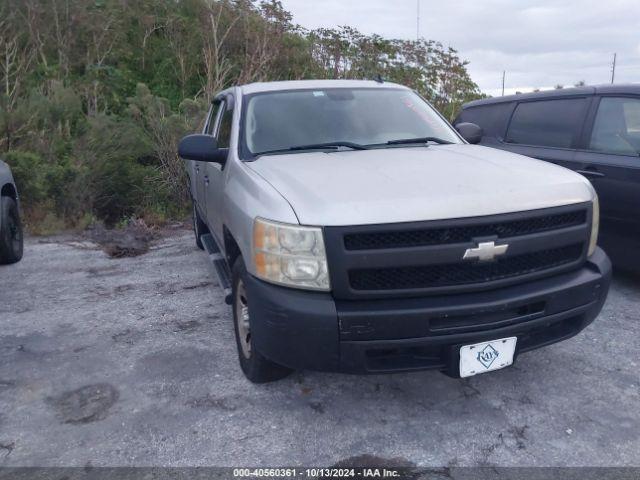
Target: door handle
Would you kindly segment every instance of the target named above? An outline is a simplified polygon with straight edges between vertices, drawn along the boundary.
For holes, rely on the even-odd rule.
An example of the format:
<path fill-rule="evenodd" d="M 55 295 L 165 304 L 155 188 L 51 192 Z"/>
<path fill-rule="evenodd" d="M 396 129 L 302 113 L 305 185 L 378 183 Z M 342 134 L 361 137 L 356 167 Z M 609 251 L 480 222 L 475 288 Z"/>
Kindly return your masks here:
<path fill-rule="evenodd" d="M 208 186 L 209 184 L 209 179 L 208 175 L 205 175 L 204 178 L 205 185 Z"/>
<path fill-rule="evenodd" d="M 199 165 L 197 163 L 195 167 L 196 173 L 199 173 L 200 169 Z"/>
<path fill-rule="evenodd" d="M 594 168 L 590 168 L 588 167 L 582 170 L 577 170 L 577 174 L 578 173 L 588 178 L 601 178 L 606 176 L 602 173 L 598 171 Z"/>

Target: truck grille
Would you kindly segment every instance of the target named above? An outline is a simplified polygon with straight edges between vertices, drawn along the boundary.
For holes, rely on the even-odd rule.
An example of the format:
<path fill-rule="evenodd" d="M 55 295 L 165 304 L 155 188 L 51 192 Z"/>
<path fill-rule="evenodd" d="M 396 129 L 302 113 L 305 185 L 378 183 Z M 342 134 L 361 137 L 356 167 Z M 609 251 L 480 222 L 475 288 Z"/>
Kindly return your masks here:
<path fill-rule="evenodd" d="M 412 267 L 355 270 L 348 273 L 351 287 L 356 290 L 390 290 L 428 288 L 488 282 L 528 274 L 574 262 L 580 259 L 583 249 L 583 245 L 578 243 L 573 245 L 504 258 L 491 263 L 459 263 Z"/>
<path fill-rule="evenodd" d="M 471 241 L 476 237 L 496 236 L 500 238 L 519 236 L 537 233 L 584 224 L 586 220 L 586 210 L 581 210 L 550 215 L 543 215 L 531 218 L 465 226 L 454 226 L 442 228 L 431 228 L 412 230 L 401 230 L 378 232 L 349 234 L 344 237 L 345 249 L 350 250 L 385 249 L 458 243 Z"/>
<path fill-rule="evenodd" d="M 370 225 L 346 227 L 325 227 L 324 232 L 333 293 L 335 299 L 358 299 L 454 293 L 491 288 L 527 281 L 579 267 L 585 259 L 589 239 L 592 211 L 589 203 L 564 207 L 481 217 L 384 225 Z M 479 242 L 491 242 L 509 245 L 506 254 L 491 262 L 463 260 L 465 250 L 477 247 Z"/>

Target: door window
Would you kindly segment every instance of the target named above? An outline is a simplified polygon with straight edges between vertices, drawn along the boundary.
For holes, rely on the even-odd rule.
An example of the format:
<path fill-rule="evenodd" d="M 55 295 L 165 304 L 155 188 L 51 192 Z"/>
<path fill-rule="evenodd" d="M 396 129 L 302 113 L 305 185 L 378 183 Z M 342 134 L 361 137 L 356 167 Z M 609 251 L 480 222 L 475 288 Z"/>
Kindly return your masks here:
<path fill-rule="evenodd" d="M 640 99 L 618 97 L 603 97 L 600 102 L 596 116 L 590 142 L 589 149 L 600 152 L 617 154 L 636 155 L 640 154 Z"/>
<path fill-rule="evenodd" d="M 218 148 L 224 148 L 228 149 L 230 147 L 231 137 L 231 132 L 233 116 L 233 110 L 228 110 L 225 106 L 225 110 L 220 120 L 218 131 L 216 136 Z M 226 101 L 224 105 L 226 105 Z"/>
<path fill-rule="evenodd" d="M 586 103 L 585 97 L 575 99 L 559 99 L 521 103 L 517 106 L 510 123 L 506 137 L 506 142 L 529 145 L 564 148 L 571 148 L 583 123 Z"/>
<path fill-rule="evenodd" d="M 214 130 L 217 123 L 217 120 L 221 115 L 224 108 L 224 101 L 218 105 L 214 105 L 211 109 L 205 130 L 206 135 L 213 135 Z"/>

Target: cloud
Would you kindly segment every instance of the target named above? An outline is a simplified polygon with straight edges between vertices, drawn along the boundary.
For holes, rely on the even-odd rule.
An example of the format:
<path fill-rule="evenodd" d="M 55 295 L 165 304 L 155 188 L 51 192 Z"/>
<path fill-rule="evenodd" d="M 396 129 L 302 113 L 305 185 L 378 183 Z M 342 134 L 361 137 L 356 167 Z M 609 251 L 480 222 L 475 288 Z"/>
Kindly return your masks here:
<path fill-rule="evenodd" d="M 502 71 L 507 71 L 507 87 L 523 91 L 555 84 L 572 85 L 582 79 L 589 84 L 609 83 L 611 76 L 611 64 L 614 51 L 617 55 L 616 83 L 640 81 L 640 46 L 637 42 L 640 8 L 639 0 L 582 0 L 578 1 L 546 0 L 465 0 L 447 1 L 421 0 L 420 17 L 420 33 L 426 38 L 436 40 L 457 49 L 462 57 L 470 61 L 469 70 L 473 78 L 483 91 L 493 93 L 501 87 Z M 416 0 L 326 0 L 320 1 L 298 0 L 283 0 L 283 5 L 294 14 L 294 21 L 308 28 L 351 25 L 366 33 L 378 33 L 386 37 L 416 38 Z"/>

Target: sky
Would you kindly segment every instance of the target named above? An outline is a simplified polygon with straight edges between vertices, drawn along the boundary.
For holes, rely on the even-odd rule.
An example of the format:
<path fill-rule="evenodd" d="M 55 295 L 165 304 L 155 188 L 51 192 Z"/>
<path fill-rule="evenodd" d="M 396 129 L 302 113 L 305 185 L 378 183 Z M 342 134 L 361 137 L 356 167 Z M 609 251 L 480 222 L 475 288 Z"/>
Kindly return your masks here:
<path fill-rule="evenodd" d="M 350 25 L 367 34 L 376 33 L 389 38 L 416 38 L 418 30 L 417 21 L 417 2 L 420 2 L 420 37 L 438 41 L 457 50 L 461 58 L 470 61 L 468 68 L 472 78 L 484 93 L 495 96 L 502 93 L 502 72 L 506 70 L 505 81 L 505 93 L 526 92 L 535 88 L 548 89 L 558 85 L 571 86 L 580 81 L 592 84 L 610 83 L 613 54 L 617 53 L 615 83 L 640 82 L 640 0 L 439 0 L 282 0 L 283 6 L 293 14 L 293 22 L 307 28 L 332 27 Z"/>

